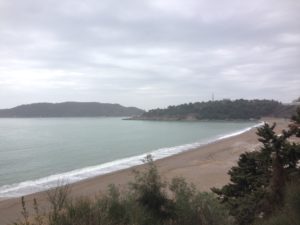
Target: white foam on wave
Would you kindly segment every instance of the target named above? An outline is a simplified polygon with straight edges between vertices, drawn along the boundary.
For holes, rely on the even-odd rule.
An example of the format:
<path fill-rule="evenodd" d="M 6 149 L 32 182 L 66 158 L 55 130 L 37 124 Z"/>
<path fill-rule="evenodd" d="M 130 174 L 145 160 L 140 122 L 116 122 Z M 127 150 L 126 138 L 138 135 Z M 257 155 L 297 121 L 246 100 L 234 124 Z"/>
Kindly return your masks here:
<path fill-rule="evenodd" d="M 10 185 L 5 185 L 0 187 L 0 198 L 10 198 L 19 197 L 30 194 L 38 192 L 47 190 L 53 188 L 57 186 L 62 182 L 65 184 L 71 184 L 79 181 L 97 176 L 106 174 L 120 170 L 143 164 L 143 160 L 147 155 L 151 154 L 154 160 L 161 159 L 173 155 L 197 148 L 204 145 L 235 136 L 239 135 L 248 131 L 254 128 L 261 126 L 264 123 L 260 123 L 255 125 L 239 131 L 225 135 L 216 137 L 216 138 L 203 142 L 198 142 L 172 147 L 163 148 L 139 155 L 125 158 L 102 164 L 94 166 L 86 167 L 81 169 L 77 169 L 72 171 L 48 176 L 40 179 L 26 181 Z"/>

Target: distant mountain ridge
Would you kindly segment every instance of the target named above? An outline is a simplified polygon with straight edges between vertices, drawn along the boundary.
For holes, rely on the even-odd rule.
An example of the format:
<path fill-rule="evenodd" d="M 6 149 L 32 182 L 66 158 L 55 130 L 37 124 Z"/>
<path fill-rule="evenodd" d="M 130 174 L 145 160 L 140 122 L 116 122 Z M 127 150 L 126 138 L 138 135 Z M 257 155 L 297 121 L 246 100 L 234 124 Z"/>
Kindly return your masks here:
<path fill-rule="evenodd" d="M 146 111 L 135 107 L 125 107 L 119 104 L 102 103 L 94 102 L 63 102 L 61 103 L 37 103 L 22 105 L 9 109 L 4 109 L 0 110 L 0 117 L 5 118 L 19 118 L 49 117 L 123 117 L 136 116 L 140 115 Z"/>
<path fill-rule="evenodd" d="M 129 119 L 138 120 L 161 120 L 172 121 L 183 120 L 187 121 L 202 120 L 240 120 L 259 119 L 262 117 L 275 117 L 290 118 L 295 111 L 297 106 L 289 105 L 285 105 L 277 101 L 273 100 L 244 100 L 246 99 L 231 100 L 223 99 L 225 100 L 202 102 L 198 102 L 178 105 L 176 106 L 170 106 L 164 109 L 154 109 L 144 113 L 141 115 Z"/>

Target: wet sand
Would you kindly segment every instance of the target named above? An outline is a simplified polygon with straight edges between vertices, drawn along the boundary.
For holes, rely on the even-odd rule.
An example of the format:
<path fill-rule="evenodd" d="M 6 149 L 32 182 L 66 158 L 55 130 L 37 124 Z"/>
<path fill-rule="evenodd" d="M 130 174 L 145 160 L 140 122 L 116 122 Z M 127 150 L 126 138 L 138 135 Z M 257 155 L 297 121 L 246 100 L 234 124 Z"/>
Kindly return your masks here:
<path fill-rule="evenodd" d="M 155 162 L 163 178 L 169 181 L 174 177 L 183 177 L 189 182 L 193 182 L 200 191 L 209 191 L 211 187 L 220 187 L 229 182 L 229 177 L 227 173 L 230 168 L 236 164 L 240 154 L 246 151 L 258 150 L 260 145 L 257 139 L 256 128 L 251 129 L 251 130 L 239 135 L 225 139 L 182 153 L 159 160 Z M 127 183 L 133 180 L 132 168 L 127 169 L 96 177 L 76 183 L 71 185 L 71 197 L 87 196 L 91 197 L 100 194 L 106 190 L 108 185 L 113 183 L 123 188 L 127 188 Z M 13 198 L 15 199 L 0 200 L 0 225 L 8 224 L 14 222 L 21 217 L 21 203 L 20 198 Z M 47 196 L 46 191 L 25 196 L 29 211 L 33 210 L 31 209 L 33 198 L 36 198 L 39 204 L 43 209 L 47 209 Z M 277 130 L 279 131 L 287 127 L 288 120 L 280 119 L 264 119 L 271 122 L 276 121 L 277 125 Z M 141 170 L 146 166 L 142 165 L 133 168 Z"/>

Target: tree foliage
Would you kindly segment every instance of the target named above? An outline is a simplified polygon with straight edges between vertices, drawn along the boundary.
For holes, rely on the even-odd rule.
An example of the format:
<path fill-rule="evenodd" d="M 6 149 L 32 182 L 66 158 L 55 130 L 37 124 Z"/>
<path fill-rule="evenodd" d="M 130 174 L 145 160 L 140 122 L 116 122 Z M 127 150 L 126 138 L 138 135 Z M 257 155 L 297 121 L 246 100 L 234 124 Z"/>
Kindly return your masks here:
<path fill-rule="evenodd" d="M 290 116 L 288 111 L 293 111 L 293 107 L 283 105 L 279 102 L 272 100 L 247 100 L 241 99 L 232 101 L 224 99 L 226 100 L 214 101 L 200 102 L 184 104 L 176 106 L 170 106 L 165 109 L 157 109 L 151 110 L 143 114 L 142 117 L 150 119 L 153 118 L 162 118 L 184 119 L 189 116 L 191 116 L 198 120 L 205 119 L 219 120 L 234 119 L 256 119 L 267 116 Z"/>
<path fill-rule="evenodd" d="M 148 164 L 148 169 L 146 173 L 142 173 L 138 171 L 134 171 L 135 175 L 135 181 L 130 184 L 132 192 L 140 206 L 146 208 L 148 212 L 152 214 L 152 216 L 158 218 L 163 221 L 172 218 L 172 207 L 171 200 L 169 200 L 165 191 L 166 183 L 162 181 L 162 180 L 153 161 L 152 157 L 149 154 L 144 161 Z"/>
<path fill-rule="evenodd" d="M 286 188 L 285 195 L 284 203 L 283 207 L 277 210 L 267 218 L 265 219 L 259 219 L 255 221 L 254 225 L 300 225 L 300 213 L 299 215 L 300 209 L 300 185 L 299 181 L 300 180 L 289 183 Z"/>
<path fill-rule="evenodd" d="M 276 124 L 270 125 L 266 123 L 257 130 L 258 139 L 262 144 L 260 151 L 248 152 L 241 155 L 238 161 L 238 165 L 232 168 L 229 172 L 231 182 L 220 189 L 214 188 L 212 189 L 228 207 L 231 215 L 235 217 L 238 224 L 243 225 L 251 224 L 255 218 L 269 215 L 275 210 L 283 205 L 286 182 L 300 176 L 298 164 L 300 159 L 300 143 L 291 142 L 291 137 L 299 137 L 300 123 L 300 110 L 298 109 L 297 113 L 293 118 L 288 130 L 283 130 L 279 135 L 274 131 Z"/>

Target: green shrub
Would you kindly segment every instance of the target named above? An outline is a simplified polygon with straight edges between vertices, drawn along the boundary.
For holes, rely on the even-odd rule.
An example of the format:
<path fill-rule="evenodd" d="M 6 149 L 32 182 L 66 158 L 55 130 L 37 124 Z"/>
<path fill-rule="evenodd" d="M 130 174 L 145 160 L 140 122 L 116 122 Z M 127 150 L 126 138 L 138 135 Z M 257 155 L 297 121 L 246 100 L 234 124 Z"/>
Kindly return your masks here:
<path fill-rule="evenodd" d="M 48 194 L 50 209 L 46 216 L 41 216 L 36 202 L 35 201 L 36 215 L 32 221 L 26 209 L 25 200 L 22 197 L 23 208 L 22 213 L 24 217 L 24 222 L 14 223 L 17 225 L 107 225 L 222 225 L 231 224 L 230 219 L 226 210 L 218 201 L 213 194 L 198 192 L 192 184 L 190 185 L 182 178 L 174 178 L 169 185 L 160 176 L 152 159 L 149 155 L 145 160 L 148 165 L 146 170 L 142 172 L 135 171 L 135 180 L 129 184 L 128 190 L 121 193 L 117 186 L 110 185 L 107 192 L 103 195 L 94 199 L 84 198 L 71 199 L 68 197 L 69 189 L 67 186 L 51 190 Z"/>
<path fill-rule="evenodd" d="M 285 195 L 285 199 L 283 208 L 279 209 L 267 218 L 263 220 L 257 220 L 255 224 L 256 225 L 300 225 L 300 183 L 299 179 L 297 183 L 297 181 L 288 185 L 286 191 Z"/>

